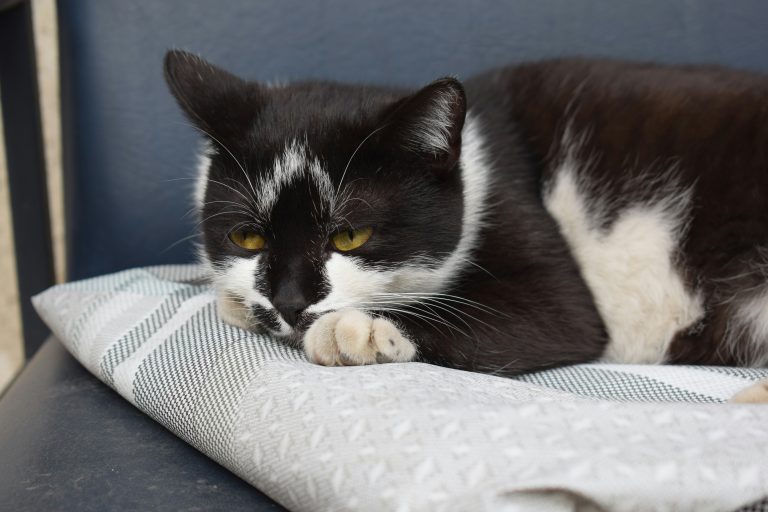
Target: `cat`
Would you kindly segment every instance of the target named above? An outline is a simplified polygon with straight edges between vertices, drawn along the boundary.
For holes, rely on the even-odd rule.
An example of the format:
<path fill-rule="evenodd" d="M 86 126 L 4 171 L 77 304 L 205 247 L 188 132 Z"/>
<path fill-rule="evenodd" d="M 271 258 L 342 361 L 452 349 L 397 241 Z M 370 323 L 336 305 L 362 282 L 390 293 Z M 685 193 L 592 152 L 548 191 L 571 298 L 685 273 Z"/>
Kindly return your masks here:
<path fill-rule="evenodd" d="M 768 364 L 768 77 L 755 73 L 703 66 L 669 66 L 608 60 L 562 59 L 519 64 L 467 79 L 441 78 L 418 90 L 309 81 L 277 86 L 246 81 L 191 54 L 172 49 L 165 57 L 165 77 L 181 108 L 206 141 L 195 194 L 202 225 L 202 259 L 212 273 L 222 319 L 245 329 L 265 331 L 305 351 L 310 360 L 323 365 L 357 365 L 418 360 L 465 370 L 507 375 L 596 360 L 620 363 L 672 363 L 761 366 Z M 757 385 L 758 401 L 768 401 L 768 385 Z"/>

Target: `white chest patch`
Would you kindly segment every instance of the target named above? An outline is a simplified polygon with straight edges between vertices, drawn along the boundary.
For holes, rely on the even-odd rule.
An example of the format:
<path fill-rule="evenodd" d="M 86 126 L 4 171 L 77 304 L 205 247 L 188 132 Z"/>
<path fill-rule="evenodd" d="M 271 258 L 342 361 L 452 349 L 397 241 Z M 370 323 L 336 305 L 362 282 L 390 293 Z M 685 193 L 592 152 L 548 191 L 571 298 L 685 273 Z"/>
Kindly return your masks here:
<path fill-rule="evenodd" d="M 601 226 L 600 202 L 591 199 L 579 185 L 578 164 L 574 158 L 568 157 L 557 169 L 544 197 L 545 207 L 558 223 L 561 231 L 581 269 L 582 274 L 594 297 L 598 310 L 606 325 L 610 340 L 603 357 L 604 361 L 622 363 L 662 363 L 673 338 L 678 331 L 694 324 L 704 316 L 703 300 L 699 293 L 688 291 L 674 264 L 673 257 L 683 235 L 690 196 L 689 191 L 681 191 L 668 197 L 660 197 L 650 203 L 629 206 L 606 228 Z"/>

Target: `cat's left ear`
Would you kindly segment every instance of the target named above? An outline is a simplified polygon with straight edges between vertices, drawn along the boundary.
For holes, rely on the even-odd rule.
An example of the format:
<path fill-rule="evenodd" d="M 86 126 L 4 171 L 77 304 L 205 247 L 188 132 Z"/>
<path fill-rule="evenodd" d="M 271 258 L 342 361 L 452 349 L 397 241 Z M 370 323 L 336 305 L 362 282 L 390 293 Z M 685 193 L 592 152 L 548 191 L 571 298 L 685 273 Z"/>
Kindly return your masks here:
<path fill-rule="evenodd" d="M 394 144 L 419 157 L 437 169 L 452 169 L 460 157 L 461 147 L 461 134 L 466 115 L 466 97 L 463 86 L 454 78 L 442 78 L 430 84 L 396 104 L 385 122 L 384 136 L 389 144 Z"/>
<path fill-rule="evenodd" d="M 262 89 L 256 82 L 248 82 L 222 69 L 215 66 L 196 55 L 178 50 L 171 50 L 166 54 L 164 62 L 164 75 L 171 92 L 189 120 L 206 134 L 217 139 L 226 139 L 240 134 L 256 117 L 264 99 Z"/>

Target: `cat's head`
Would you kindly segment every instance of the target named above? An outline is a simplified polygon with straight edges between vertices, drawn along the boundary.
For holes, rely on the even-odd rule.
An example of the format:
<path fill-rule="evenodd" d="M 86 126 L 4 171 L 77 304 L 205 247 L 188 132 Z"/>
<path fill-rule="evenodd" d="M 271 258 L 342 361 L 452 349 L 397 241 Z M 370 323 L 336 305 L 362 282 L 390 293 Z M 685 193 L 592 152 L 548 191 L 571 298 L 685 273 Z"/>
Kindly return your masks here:
<path fill-rule="evenodd" d="M 466 184 L 462 178 L 462 129 L 465 123 L 466 103 L 463 86 L 453 78 L 440 79 L 415 92 L 323 82 L 305 82 L 282 86 L 269 86 L 239 78 L 191 54 L 171 50 L 165 60 L 165 77 L 185 114 L 208 143 L 202 162 L 197 197 L 202 226 L 204 261 L 210 265 L 219 291 L 244 304 L 255 322 L 277 335 L 297 337 L 318 314 L 339 309 L 398 310 L 408 299 L 442 290 L 456 275 L 469 242 L 464 212 Z"/>

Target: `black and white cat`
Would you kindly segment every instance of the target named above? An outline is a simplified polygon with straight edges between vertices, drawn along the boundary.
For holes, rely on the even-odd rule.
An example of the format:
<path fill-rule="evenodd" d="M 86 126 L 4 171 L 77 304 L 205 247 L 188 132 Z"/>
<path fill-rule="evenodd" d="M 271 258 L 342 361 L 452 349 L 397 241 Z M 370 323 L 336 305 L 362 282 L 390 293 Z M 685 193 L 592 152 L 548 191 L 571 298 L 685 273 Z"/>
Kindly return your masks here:
<path fill-rule="evenodd" d="M 166 55 L 165 74 L 175 98 L 206 140 L 196 195 L 202 220 L 203 258 L 213 273 L 222 317 L 229 322 L 251 330 L 264 330 L 304 349 L 312 362 L 333 365 L 419 360 L 474 371 L 509 374 L 595 360 L 627 363 L 768 364 L 768 77 L 712 67 L 673 67 L 599 60 L 561 60 L 532 63 L 493 71 L 462 82 L 442 78 L 417 91 L 312 81 L 274 87 L 243 80 L 188 53 L 173 50 Z"/>

